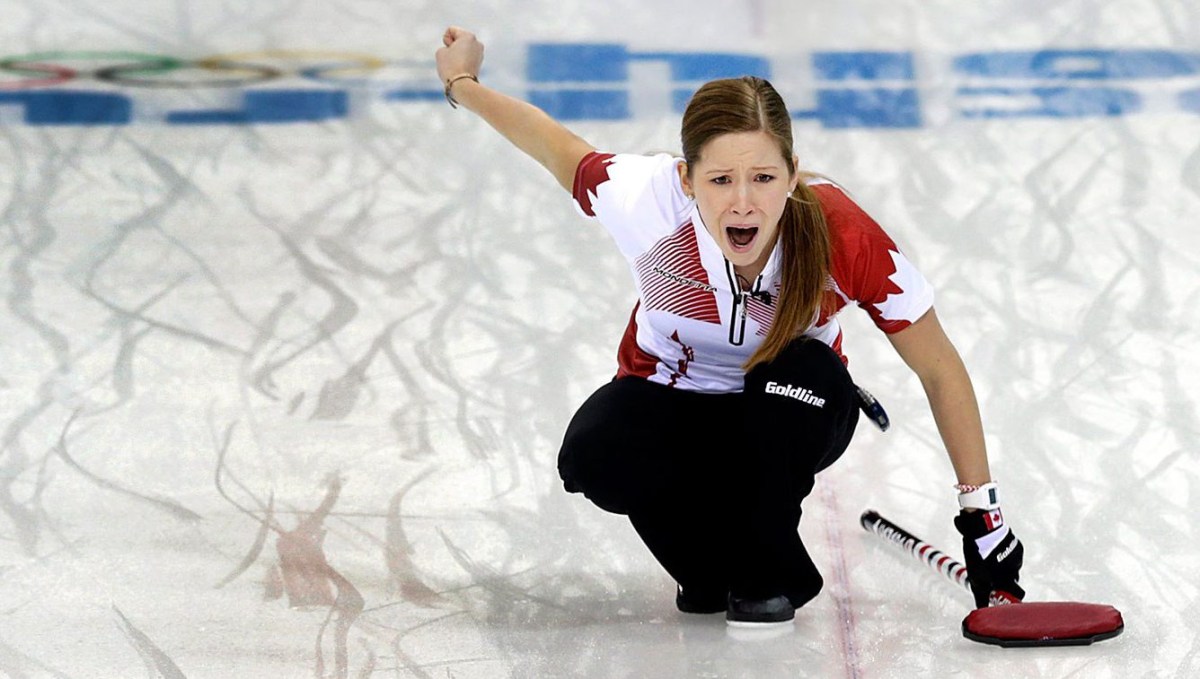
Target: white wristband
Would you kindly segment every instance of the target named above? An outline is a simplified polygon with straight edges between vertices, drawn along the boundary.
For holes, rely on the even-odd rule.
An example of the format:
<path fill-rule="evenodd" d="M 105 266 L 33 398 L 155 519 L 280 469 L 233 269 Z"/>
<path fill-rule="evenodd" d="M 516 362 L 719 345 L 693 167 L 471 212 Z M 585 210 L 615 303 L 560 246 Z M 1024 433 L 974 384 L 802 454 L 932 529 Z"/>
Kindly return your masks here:
<path fill-rule="evenodd" d="M 992 482 L 981 485 L 977 490 L 958 494 L 958 502 L 961 508 L 966 509 L 973 509 L 991 510 L 999 508 L 998 489 L 997 483 Z"/>

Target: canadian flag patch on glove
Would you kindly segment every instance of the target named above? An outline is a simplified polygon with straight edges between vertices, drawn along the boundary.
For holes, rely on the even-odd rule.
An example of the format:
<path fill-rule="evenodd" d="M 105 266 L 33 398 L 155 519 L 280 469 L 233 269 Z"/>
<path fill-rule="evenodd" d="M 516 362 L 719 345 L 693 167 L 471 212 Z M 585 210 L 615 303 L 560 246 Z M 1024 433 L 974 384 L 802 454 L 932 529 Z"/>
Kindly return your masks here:
<path fill-rule="evenodd" d="M 1004 520 L 1001 512 L 998 508 L 989 511 L 985 513 L 983 518 L 989 532 L 999 528 L 1004 525 Z"/>

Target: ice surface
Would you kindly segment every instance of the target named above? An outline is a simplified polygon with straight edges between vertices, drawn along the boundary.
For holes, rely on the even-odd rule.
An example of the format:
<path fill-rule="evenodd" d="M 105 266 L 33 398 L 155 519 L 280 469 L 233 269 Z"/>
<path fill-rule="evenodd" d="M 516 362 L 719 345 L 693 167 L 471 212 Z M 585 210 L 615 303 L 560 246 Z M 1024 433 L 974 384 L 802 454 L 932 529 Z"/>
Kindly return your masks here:
<path fill-rule="evenodd" d="M 614 351 L 634 297 L 627 269 L 604 233 L 579 217 L 550 177 L 469 114 L 435 99 L 387 100 L 374 80 L 350 88 L 349 115 L 300 124 L 172 124 L 164 112 L 238 107 L 237 88 L 158 89 L 78 80 L 38 91 L 117 93 L 137 103 L 129 125 L 33 125 L 15 82 L 33 73 L 0 73 L 0 597 L 0 674 L 15 677 L 917 677 L 1192 677 L 1200 675 L 1197 416 L 1200 333 L 1192 311 L 1200 300 L 1200 109 L 1186 93 L 1200 89 L 1200 69 L 1170 76 L 1059 80 L 1055 85 L 1136 89 L 1143 110 L 1113 116 L 967 118 L 954 59 L 970 51 L 1158 49 L 1196 60 L 1200 8 L 1167 0 L 1095 2 L 631 2 L 103 2 L 38 0 L 7 5 L 0 33 L 8 57 L 65 50 L 134 51 L 188 58 L 270 50 L 351 53 L 389 59 L 389 77 L 437 95 L 431 57 L 446 24 L 475 27 L 489 47 L 486 80 L 518 96 L 526 92 L 525 48 L 531 43 L 606 42 L 643 53 L 723 51 L 763 56 L 795 111 L 815 107 L 814 51 L 911 52 L 923 117 L 914 128 L 832 127 L 812 119 L 797 122 L 797 150 L 805 166 L 844 182 L 938 288 L 937 310 L 974 376 L 1008 518 L 1028 548 L 1023 581 L 1032 599 L 1076 599 L 1116 604 L 1128 620 L 1124 636 L 1090 648 L 1000 650 L 963 641 L 957 627 L 971 604 L 966 594 L 858 529 L 857 516 L 868 506 L 955 553 L 953 478 L 917 382 L 860 312 L 844 313 L 851 369 L 888 407 L 895 426 L 887 435 L 862 426 L 846 458 L 820 477 L 800 528 L 828 584 L 783 636 L 734 638 L 719 616 L 684 616 L 673 609 L 673 588 L 626 522 L 560 490 L 554 461 L 561 434 L 576 405 L 615 371 Z M 677 150 L 677 119 L 664 95 L 669 69 L 650 61 L 631 68 L 631 118 L 571 123 L 592 144 L 616 151 Z"/>

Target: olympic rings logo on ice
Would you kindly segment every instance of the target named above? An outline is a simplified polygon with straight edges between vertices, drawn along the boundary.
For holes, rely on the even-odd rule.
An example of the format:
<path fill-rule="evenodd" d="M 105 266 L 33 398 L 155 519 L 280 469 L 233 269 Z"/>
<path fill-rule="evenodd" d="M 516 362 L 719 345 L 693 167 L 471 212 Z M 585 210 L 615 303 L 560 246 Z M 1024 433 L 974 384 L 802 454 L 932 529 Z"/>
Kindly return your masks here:
<path fill-rule="evenodd" d="M 325 51 L 266 50 L 255 52 L 225 54 L 189 60 L 166 55 L 127 51 L 55 51 L 0 58 L 0 90 L 25 90 L 52 87 L 75 81 L 92 80 L 127 87 L 177 89 L 247 87 L 287 77 L 298 77 L 325 84 L 339 86 L 360 86 L 372 83 L 371 76 L 391 67 L 433 69 L 429 61 L 389 61 L 372 55 Z M 351 74 L 361 74 L 356 77 L 345 77 Z"/>

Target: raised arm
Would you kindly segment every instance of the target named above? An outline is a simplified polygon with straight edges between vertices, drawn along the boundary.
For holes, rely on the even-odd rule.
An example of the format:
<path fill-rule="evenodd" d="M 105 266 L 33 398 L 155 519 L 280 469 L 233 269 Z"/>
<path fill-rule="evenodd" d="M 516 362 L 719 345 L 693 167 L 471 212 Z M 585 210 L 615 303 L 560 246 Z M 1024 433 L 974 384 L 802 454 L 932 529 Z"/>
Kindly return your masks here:
<path fill-rule="evenodd" d="M 549 170 L 565 190 L 572 192 L 575 172 L 582 158 L 595 148 L 533 105 L 493 90 L 477 81 L 483 58 L 484 47 L 474 34 L 461 28 L 449 27 L 443 37 L 444 46 L 436 51 L 437 71 L 451 98 L 459 105 L 476 113 L 517 147 Z"/>

